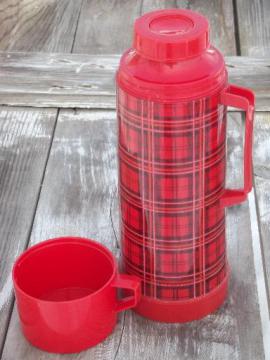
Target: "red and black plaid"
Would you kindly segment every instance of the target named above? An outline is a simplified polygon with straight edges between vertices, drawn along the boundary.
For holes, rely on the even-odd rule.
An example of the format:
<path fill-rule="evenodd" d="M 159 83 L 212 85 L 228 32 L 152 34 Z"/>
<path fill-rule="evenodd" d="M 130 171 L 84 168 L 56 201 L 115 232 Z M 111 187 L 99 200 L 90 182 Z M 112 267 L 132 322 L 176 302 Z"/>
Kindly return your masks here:
<path fill-rule="evenodd" d="M 225 169 L 225 157 L 220 158 L 214 163 L 204 168 L 205 182 L 203 195 L 200 190 L 201 172 L 200 168 L 193 171 L 176 173 L 161 173 L 142 170 L 129 163 L 120 155 L 120 176 L 119 180 L 121 189 L 128 194 L 140 200 L 142 195 L 144 196 L 144 201 L 148 201 L 158 203 L 182 204 L 190 204 L 201 199 L 200 197 L 206 198 L 211 197 L 224 189 Z M 152 183 L 152 179 L 154 179 L 154 183 Z"/>
<path fill-rule="evenodd" d="M 160 299 L 169 300 L 189 299 L 206 294 L 220 284 L 226 275 L 225 218 L 224 210 L 220 206 L 219 200 L 224 190 L 225 181 L 226 147 L 226 111 L 224 106 L 218 104 L 218 95 L 189 102 L 168 103 L 154 102 L 136 98 L 118 88 L 119 160 L 119 180 L 121 211 L 122 256 L 125 270 L 140 277 L 143 281 L 143 294 Z"/>
<path fill-rule="evenodd" d="M 131 232 L 139 236 L 152 239 L 152 241 L 159 243 L 184 243 L 198 239 L 211 233 L 218 229 L 225 222 L 224 213 L 224 209 L 221 208 L 218 200 L 216 202 L 202 208 L 196 208 L 183 211 L 175 211 L 167 209 L 171 211 L 157 211 L 156 208 L 149 210 L 148 206 L 143 207 L 133 203 L 125 197 L 124 193 L 120 191 L 122 222 L 122 228 L 127 228 Z M 204 232 L 202 233 L 202 224 Z"/>
<path fill-rule="evenodd" d="M 144 241 L 140 237 L 136 238 L 126 230 L 122 235 L 122 255 L 131 265 L 139 270 L 151 273 L 151 263 L 155 262 L 155 275 L 158 276 L 165 277 L 169 276 L 174 277 L 180 275 L 190 275 L 198 272 L 201 270 L 200 255 L 202 246 L 203 248 L 205 258 L 203 260 L 207 269 L 215 264 L 223 257 L 225 250 L 225 239 L 224 222 L 218 231 L 205 237 L 204 241 L 199 242 L 200 238 L 195 241 L 192 239 L 184 244 L 180 243 L 169 244 L 165 242 L 158 244 L 153 241 Z"/>
<path fill-rule="evenodd" d="M 212 156 L 223 147 L 225 146 L 225 129 L 224 112 L 221 122 L 213 121 L 212 117 L 206 116 L 204 125 L 193 126 L 186 129 L 187 125 L 184 128 L 179 126 L 177 127 L 170 123 L 165 127 L 150 127 L 134 122 L 131 118 L 128 122 L 124 114 L 121 114 L 121 110 L 119 109 L 121 123 L 119 129 L 119 148 L 129 156 L 141 159 L 147 161 L 149 156 L 149 152 L 152 151 L 152 163 L 157 165 L 158 167 L 162 165 L 166 169 L 170 165 L 176 166 L 181 164 L 181 166 L 186 165 L 193 165 L 200 160 L 200 156 L 201 136 L 202 132 L 205 139 L 205 160 Z M 151 137 L 147 136 L 150 132 L 154 133 Z M 217 112 L 214 117 L 218 117 Z M 192 147 L 192 153 L 190 150 Z"/>

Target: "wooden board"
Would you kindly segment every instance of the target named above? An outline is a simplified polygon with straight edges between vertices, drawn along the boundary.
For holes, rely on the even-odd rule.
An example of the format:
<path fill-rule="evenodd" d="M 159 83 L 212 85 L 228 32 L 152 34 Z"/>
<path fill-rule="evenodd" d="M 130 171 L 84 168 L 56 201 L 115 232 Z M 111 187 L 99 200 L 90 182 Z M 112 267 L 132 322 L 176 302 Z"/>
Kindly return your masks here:
<path fill-rule="evenodd" d="M 149 360 L 164 359 L 187 359 L 232 360 L 241 358 L 251 360 L 263 359 L 263 344 L 255 274 L 248 202 L 229 210 L 227 220 L 228 232 L 227 232 L 229 259 L 232 270 L 230 289 L 230 295 L 223 308 L 202 320 L 188 324 L 159 324 L 142 318 L 130 312 L 121 315 L 115 332 L 103 343 L 94 348 L 77 355 L 68 356 L 69 359 L 107 360 L 116 359 L 145 359 Z M 111 224 L 114 194 L 116 189 L 116 153 L 115 149 L 116 135 L 115 113 L 111 111 L 81 111 L 63 110 L 60 114 L 52 148 L 31 237 L 31 245 L 45 238 L 67 234 L 93 237 L 117 253 L 115 235 Z M 2 360 L 25 359 L 61 359 L 61 356 L 44 353 L 30 346 L 23 338 L 19 329 L 17 311 L 14 309 L 3 354 Z M 242 140 L 239 115 L 230 115 L 228 141 L 228 185 L 241 185 L 242 150 L 241 146 Z M 117 229 L 117 215 L 114 220 Z"/>
<path fill-rule="evenodd" d="M 232 0 L 209 0 L 205 1 L 197 0 L 176 0 L 177 7 L 190 9 L 198 12 L 202 14 L 208 18 L 210 25 L 210 37 L 211 43 L 221 51 L 225 55 L 235 55 L 236 53 L 235 28 L 234 30 L 234 12 L 233 7 Z"/>
<path fill-rule="evenodd" d="M 0 254 L 0 353 L 9 319 L 10 310 L 13 303 L 11 277 L 11 269 L 15 258 L 24 250 L 27 245 L 32 226 L 32 220 L 35 213 L 36 206 L 43 177 L 43 173 L 49 150 L 56 117 L 56 110 L 52 109 L 34 109 L 12 108 L 0 107 L 0 184 L 1 188 L 0 193 L 0 227 L 1 231 Z"/>
<path fill-rule="evenodd" d="M 227 1 L 219 0 L 202 1 L 152 0 L 136 0 L 132 1 L 124 0 L 111 1 L 85 0 L 82 9 L 74 45 L 74 52 L 81 53 L 98 54 L 121 53 L 132 45 L 133 29 L 133 24 L 136 18 L 147 12 L 159 9 L 180 7 L 187 8 L 200 12 L 209 18 L 212 30 L 211 32 L 212 36 L 213 44 L 220 48 L 226 54 L 231 55 L 235 54 L 234 22 L 232 0 Z"/>
<path fill-rule="evenodd" d="M 270 1 L 268 0 L 237 0 L 237 6 L 238 22 L 240 45 L 241 55 L 257 56 L 267 56 L 269 59 L 270 51 Z"/>
<path fill-rule="evenodd" d="M 256 114 L 255 122 L 254 139 L 254 170 L 257 200 L 258 202 L 258 211 L 260 227 L 260 232 L 263 251 L 264 262 L 266 273 L 268 295 L 270 299 L 270 291 L 269 287 L 270 281 L 270 245 L 269 241 L 270 237 L 270 113 L 262 113 L 260 114 Z"/>
<path fill-rule="evenodd" d="M 177 7 L 176 0 L 143 0 L 142 3 L 141 10 L 141 14 L 144 14 L 151 11 L 162 9 L 171 8 L 175 8 Z"/>
<path fill-rule="evenodd" d="M 2 0 L 0 3 L 0 21 L 1 25 L 0 32 L 0 50 L 27 51 L 40 51 L 51 52 L 56 51 L 67 52 L 71 52 L 81 6 L 82 0 L 52 0 L 48 1 L 40 0 Z"/>
<path fill-rule="evenodd" d="M 0 55 L 0 70 L 1 74 L 0 91 L 0 104 L 46 107 L 110 108 L 115 108 L 115 73 L 119 63 L 119 55 L 102 55 L 68 54 L 14 53 L 2 53 Z M 226 57 L 226 59 L 230 82 L 252 88 L 256 94 L 256 111 L 270 110 L 270 63 L 268 59 L 237 57 Z"/>
<path fill-rule="evenodd" d="M 60 112 L 54 138 L 49 161 L 31 236 L 31 245 L 44 239 L 68 234 L 93 238 L 103 243 L 117 254 L 117 248 L 112 223 L 111 209 L 116 189 L 116 139 L 115 112 L 109 111 L 80 111 L 66 110 Z M 29 346 L 23 339 L 19 329 L 17 315 L 14 311 L 2 359 L 54 359 L 60 359 L 60 356 L 43 353 Z M 110 360 L 114 358 L 121 336 L 123 315 L 122 316 L 113 335 L 103 343 L 92 350 L 73 357 L 75 359 L 95 359 Z"/>
<path fill-rule="evenodd" d="M 98 54 L 119 53 L 130 47 L 131 45 L 133 33 L 133 22 L 140 14 L 142 0 L 113 0 L 115 1 L 107 0 L 84 0 L 75 40 L 74 45 L 74 52 L 81 53 Z"/>

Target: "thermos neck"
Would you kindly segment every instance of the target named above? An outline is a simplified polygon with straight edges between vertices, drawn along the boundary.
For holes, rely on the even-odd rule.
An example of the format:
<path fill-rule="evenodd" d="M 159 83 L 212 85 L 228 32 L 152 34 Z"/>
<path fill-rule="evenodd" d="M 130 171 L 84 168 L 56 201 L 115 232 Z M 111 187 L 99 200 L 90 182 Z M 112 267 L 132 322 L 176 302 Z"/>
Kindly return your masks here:
<path fill-rule="evenodd" d="M 154 99 L 158 101 L 173 101 L 190 100 L 210 95 L 215 92 L 219 91 L 226 85 L 227 75 L 222 54 L 209 43 L 209 25 L 207 19 L 201 15 L 189 10 L 177 9 L 150 12 L 137 19 L 135 23 L 133 47 L 123 54 L 117 76 L 118 85 L 126 91 L 135 96 L 142 98 Z"/>
<path fill-rule="evenodd" d="M 193 100 L 199 98 L 205 97 L 222 90 L 227 85 L 227 73 L 223 57 L 217 49 L 210 47 L 200 56 L 175 62 L 159 62 L 147 59 L 138 54 L 135 49 L 130 49 L 123 54 L 117 74 L 116 78 L 118 86 L 127 92 L 139 98 L 150 99 L 163 102 Z"/>

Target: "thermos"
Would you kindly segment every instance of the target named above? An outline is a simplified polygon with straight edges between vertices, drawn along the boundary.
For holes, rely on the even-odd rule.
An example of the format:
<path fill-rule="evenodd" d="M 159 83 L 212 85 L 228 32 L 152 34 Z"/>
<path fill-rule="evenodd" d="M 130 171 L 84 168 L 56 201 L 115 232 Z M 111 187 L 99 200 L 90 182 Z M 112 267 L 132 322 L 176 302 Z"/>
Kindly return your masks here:
<path fill-rule="evenodd" d="M 147 13 L 135 21 L 134 45 L 123 54 L 117 74 L 117 103 L 118 125 L 119 183 L 121 218 L 121 249 L 124 272 L 138 276 L 142 281 L 142 299 L 134 311 L 156 321 L 183 322 L 198 319 L 216 310 L 223 302 L 227 294 L 229 271 L 226 252 L 225 225 L 225 208 L 245 201 L 252 187 L 252 144 L 254 96 L 250 90 L 229 84 L 223 56 L 218 50 L 209 43 L 209 25 L 206 17 L 189 10 L 171 9 Z M 225 188 L 227 105 L 245 110 L 244 168 L 244 183 L 242 189 L 229 189 Z"/>

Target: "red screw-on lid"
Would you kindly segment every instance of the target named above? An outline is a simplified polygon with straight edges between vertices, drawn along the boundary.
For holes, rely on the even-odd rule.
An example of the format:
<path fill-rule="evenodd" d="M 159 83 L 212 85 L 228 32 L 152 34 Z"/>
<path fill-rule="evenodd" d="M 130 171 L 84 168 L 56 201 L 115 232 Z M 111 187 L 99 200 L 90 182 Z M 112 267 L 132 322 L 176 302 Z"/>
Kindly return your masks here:
<path fill-rule="evenodd" d="M 152 60 L 161 61 L 172 61 L 181 60 L 196 56 L 203 52 L 209 45 L 209 25 L 207 19 L 203 16 L 193 11 L 181 9 L 170 9 L 151 12 L 144 15 L 136 20 L 135 24 L 134 47 L 142 56 Z"/>

